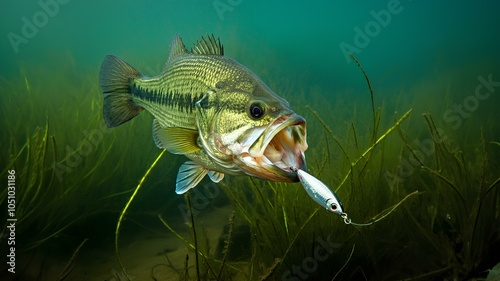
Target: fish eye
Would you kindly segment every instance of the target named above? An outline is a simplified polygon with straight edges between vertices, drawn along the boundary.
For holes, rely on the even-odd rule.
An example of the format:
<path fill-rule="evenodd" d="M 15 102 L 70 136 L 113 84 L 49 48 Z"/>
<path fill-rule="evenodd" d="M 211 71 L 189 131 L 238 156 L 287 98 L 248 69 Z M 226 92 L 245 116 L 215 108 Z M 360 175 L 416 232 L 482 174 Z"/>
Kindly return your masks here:
<path fill-rule="evenodd" d="M 332 204 L 330 207 L 332 211 L 336 211 L 338 208 L 337 204 Z"/>
<path fill-rule="evenodd" d="M 250 105 L 249 112 L 250 117 L 257 120 L 263 117 L 265 113 L 265 105 L 261 102 L 255 102 Z"/>

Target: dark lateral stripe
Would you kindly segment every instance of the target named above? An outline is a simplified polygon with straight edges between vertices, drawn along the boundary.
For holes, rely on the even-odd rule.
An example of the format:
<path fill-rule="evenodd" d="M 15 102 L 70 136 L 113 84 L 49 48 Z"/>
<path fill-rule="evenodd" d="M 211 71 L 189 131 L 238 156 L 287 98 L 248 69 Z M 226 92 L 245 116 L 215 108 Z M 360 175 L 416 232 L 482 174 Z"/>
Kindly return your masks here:
<path fill-rule="evenodd" d="M 142 100 L 163 105 L 169 107 L 174 108 L 182 112 L 186 111 L 187 112 L 192 113 L 195 106 L 195 103 L 203 97 L 203 93 L 197 94 L 183 94 L 171 92 L 163 93 L 157 90 L 150 90 L 143 88 L 139 87 L 135 84 L 131 86 L 131 93 Z"/>

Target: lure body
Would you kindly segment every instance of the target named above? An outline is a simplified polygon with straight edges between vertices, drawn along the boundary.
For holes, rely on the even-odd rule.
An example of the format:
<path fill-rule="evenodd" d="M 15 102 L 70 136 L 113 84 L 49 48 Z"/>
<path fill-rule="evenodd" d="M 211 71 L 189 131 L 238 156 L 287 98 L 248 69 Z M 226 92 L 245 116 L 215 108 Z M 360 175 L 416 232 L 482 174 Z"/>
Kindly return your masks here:
<path fill-rule="evenodd" d="M 296 169 L 297 174 L 301 183 L 308 194 L 312 199 L 320 205 L 324 207 L 329 211 L 338 215 L 342 216 L 344 212 L 342 204 L 338 197 L 323 183 L 319 180 L 306 172 L 300 169 Z"/>

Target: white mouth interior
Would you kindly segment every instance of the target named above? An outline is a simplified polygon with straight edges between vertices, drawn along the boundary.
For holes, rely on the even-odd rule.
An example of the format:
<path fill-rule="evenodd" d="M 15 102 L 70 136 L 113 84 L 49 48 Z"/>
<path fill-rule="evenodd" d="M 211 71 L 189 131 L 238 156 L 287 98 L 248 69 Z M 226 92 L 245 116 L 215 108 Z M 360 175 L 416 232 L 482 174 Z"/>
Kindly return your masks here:
<path fill-rule="evenodd" d="M 307 148 L 307 144 L 305 141 L 305 137 L 300 132 L 300 125 L 295 125 L 286 127 L 276 133 L 272 138 L 265 148 L 262 155 L 262 159 L 265 163 L 273 165 L 289 172 L 291 167 L 297 168 L 301 168 L 305 165 L 304 152 Z"/>
<path fill-rule="evenodd" d="M 295 115 L 278 117 L 274 122 L 265 127 L 255 127 L 242 136 L 239 142 L 229 148 L 235 157 L 234 160 L 239 163 L 238 168 L 243 170 L 247 174 L 275 181 L 298 181 L 295 169 L 305 169 L 306 164 L 304 152 L 307 150 L 306 131 L 306 125 L 305 121 L 301 116 Z"/>

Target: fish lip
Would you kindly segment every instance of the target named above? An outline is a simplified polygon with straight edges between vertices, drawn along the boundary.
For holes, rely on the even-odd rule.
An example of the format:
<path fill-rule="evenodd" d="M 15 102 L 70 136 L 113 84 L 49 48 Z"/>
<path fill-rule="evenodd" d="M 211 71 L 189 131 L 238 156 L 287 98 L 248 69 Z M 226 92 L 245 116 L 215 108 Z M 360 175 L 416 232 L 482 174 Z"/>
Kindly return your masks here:
<path fill-rule="evenodd" d="M 274 181 L 285 182 L 298 182 L 299 180 L 296 170 L 290 168 L 306 170 L 306 164 L 304 152 L 307 148 L 306 135 L 306 122 L 304 118 L 296 113 L 291 114 L 283 115 L 277 118 L 263 130 L 258 131 L 259 135 L 248 148 L 247 153 L 243 153 L 239 158 L 245 165 L 241 166 L 247 174 Z M 271 161 L 268 156 L 272 158 L 271 153 L 275 155 L 281 153 L 281 157 L 278 156 L 279 161 Z"/>

